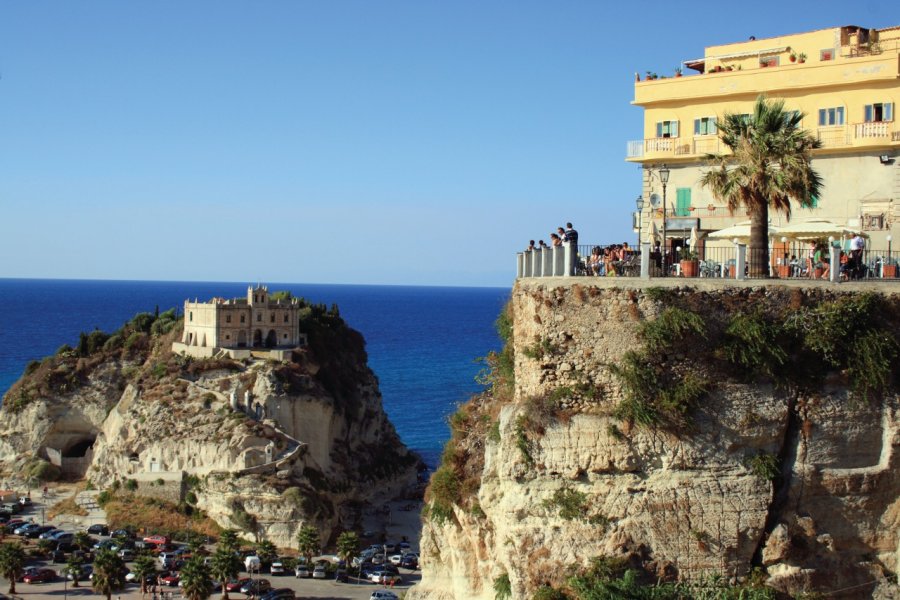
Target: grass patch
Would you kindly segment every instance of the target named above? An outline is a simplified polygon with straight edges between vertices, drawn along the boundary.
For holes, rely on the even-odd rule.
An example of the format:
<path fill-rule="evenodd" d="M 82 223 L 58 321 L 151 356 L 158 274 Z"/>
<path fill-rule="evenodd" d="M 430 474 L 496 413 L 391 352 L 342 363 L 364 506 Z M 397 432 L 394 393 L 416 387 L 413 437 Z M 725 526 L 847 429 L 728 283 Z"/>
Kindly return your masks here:
<path fill-rule="evenodd" d="M 218 536 L 221 528 L 202 512 L 187 505 L 180 505 L 153 498 L 139 496 L 120 490 L 116 492 L 105 491 L 106 496 L 103 506 L 107 514 L 107 522 L 111 529 L 124 528 L 134 530 L 142 529 L 162 534 L 182 533 L 186 531 L 193 531 L 205 536 Z"/>
<path fill-rule="evenodd" d="M 778 458 L 775 455 L 763 452 L 753 456 L 746 461 L 747 468 L 758 478 L 762 480 L 772 481 L 780 475 L 780 467 Z"/>
<path fill-rule="evenodd" d="M 75 494 L 53 505 L 47 512 L 47 518 L 52 520 L 61 515 L 87 516 L 89 514 L 87 510 L 75 502 Z"/>

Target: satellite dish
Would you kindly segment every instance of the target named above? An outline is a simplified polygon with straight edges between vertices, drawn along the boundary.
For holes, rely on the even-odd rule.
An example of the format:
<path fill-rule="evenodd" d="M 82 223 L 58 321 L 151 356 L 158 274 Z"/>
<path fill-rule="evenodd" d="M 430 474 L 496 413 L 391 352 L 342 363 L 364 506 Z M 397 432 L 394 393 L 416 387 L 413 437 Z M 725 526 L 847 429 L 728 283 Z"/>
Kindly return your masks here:
<path fill-rule="evenodd" d="M 661 199 L 660 195 L 656 193 L 652 193 L 650 196 L 650 204 L 652 208 L 659 208 L 659 207 L 661 203 Z"/>

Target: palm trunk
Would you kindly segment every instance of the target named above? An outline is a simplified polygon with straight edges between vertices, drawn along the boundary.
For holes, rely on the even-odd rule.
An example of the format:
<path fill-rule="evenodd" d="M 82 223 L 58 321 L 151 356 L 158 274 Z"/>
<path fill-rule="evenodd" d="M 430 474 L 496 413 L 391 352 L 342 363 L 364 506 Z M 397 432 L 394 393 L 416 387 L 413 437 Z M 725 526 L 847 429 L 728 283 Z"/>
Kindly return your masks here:
<path fill-rule="evenodd" d="M 15 576 L 11 578 L 10 579 L 10 585 L 8 590 L 8 594 L 12 596 L 16 595 L 15 582 Z"/>
<path fill-rule="evenodd" d="M 768 205 L 767 201 L 757 202 L 750 216 L 750 239 L 748 259 L 750 278 L 769 278 L 768 225 Z"/>

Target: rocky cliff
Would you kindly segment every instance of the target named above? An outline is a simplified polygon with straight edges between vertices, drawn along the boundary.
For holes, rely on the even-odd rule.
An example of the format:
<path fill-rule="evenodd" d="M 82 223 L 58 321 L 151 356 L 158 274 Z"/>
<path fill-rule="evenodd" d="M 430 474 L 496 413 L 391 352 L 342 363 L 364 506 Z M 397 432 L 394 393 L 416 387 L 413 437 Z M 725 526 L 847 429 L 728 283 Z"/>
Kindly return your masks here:
<path fill-rule="evenodd" d="M 309 337 L 309 346 L 296 351 L 290 361 L 271 361 L 262 356 L 241 362 L 226 358 L 192 359 L 171 353 L 171 342 L 179 337 L 181 324 L 172 314 L 139 316 L 111 337 L 95 331 L 93 343 L 84 338 L 77 348 L 62 347 L 56 356 L 32 365 L 7 394 L 0 412 L 0 463 L 7 472 L 26 472 L 41 477 L 85 475 L 97 488 L 117 487 L 126 482 L 140 492 L 188 503 L 212 516 L 220 525 L 262 535 L 280 546 L 293 546 L 300 526 L 314 524 L 326 541 L 338 527 L 352 527 L 366 503 L 379 502 L 416 485 L 418 459 L 403 446 L 383 411 L 376 378 L 367 366 L 363 337 L 346 326 L 335 310 L 319 306 L 303 306 L 301 328 Z"/>
<path fill-rule="evenodd" d="M 699 285 L 680 287 L 677 281 L 645 287 L 634 281 L 519 281 L 498 326 L 508 345 L 502 353 L 488 357 L 490 391 L 473 399 L 451 418 L 452 437 L 429 487 L 422 545 L 423 579 L 412 598 L 621 597 L 613 592 L 641 582 L 670 582 L 677 585 L 747 585 L 764 594 L 828 591 L 832 597 L 890 597 L 900 564 L 899 400 L 894 386 L 900 335 L 900 298 L 890 289 Z"/>

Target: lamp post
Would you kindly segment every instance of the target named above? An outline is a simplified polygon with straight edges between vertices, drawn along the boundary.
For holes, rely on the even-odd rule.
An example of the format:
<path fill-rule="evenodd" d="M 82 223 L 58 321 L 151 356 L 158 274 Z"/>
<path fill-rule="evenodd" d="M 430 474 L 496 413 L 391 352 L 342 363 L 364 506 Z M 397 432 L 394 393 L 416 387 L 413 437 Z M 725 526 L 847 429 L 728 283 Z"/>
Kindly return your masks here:
<path fill-rule="evenodd" d="M 658 174 L 662 185 L 663 197 L 663 242 L 662 246 L 663 250 L 663 276 L 667 276 L 668 272 L 667 253 L 667 235 L 666 231 L 667 209 L 666 191 L 670 173 L 670 171 L 664 162 L 658 170 Z"/>
<path fill-rule="evenodd" d="M 892 237 L 889 233 L 886 237 L 886 240 L 888 244 L 888 258 L 889 264 L 893 264 L 889 261 L 891 261 L 891 251 Z"/>
<path fill-rule="evenodd" d="M 638 220 L 638 232 L 637 249 L 639 250 L 641 246 L 642 216 L 642 212 L 644 205 L 643 195 L 636 197 L 635 205 L 637 210 Z"/>

